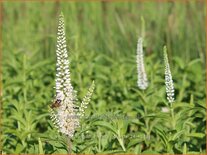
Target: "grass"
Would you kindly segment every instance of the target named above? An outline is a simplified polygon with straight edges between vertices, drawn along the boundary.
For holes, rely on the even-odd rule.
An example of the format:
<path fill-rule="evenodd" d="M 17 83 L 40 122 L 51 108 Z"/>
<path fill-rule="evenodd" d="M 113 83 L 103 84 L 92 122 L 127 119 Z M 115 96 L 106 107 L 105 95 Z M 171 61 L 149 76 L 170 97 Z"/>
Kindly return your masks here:
<path fill-rule="evenodd" d="M 49 116 L 48 107 L 51 103 L 55 92 L 55 58 L 57 22 L 60 9 L 64 13 L 68 46 L 69 50 L 71 77 L 73 85 L 78 92 L 78 98 L 82 99 L 93 79 L 96 83 L 96 87 L 85 117 L 72 140 L 72 153 L 146 153 L 150 154 L 159 153 L 181 154 L 200 153 L 206 154 L 206 141 L 205 129 L 206 120 L 205 59 L 205 51 L 206 47 L 205 40 L 205 3 L 192 1 L 187 3 L 179 2 L 106 2 L 64 2 L 60 3 L 46 2 L 3 2 L 3 27 L 2 32 L 3 60 L 2 64 L 3 84 L 3 111 L 2 120 L 3 126 L 2 141 L 4 153 L 67 153 L 67 148 L 64 137 L 55 130 Z M 165 94 L 163 49 L 163 45 L 167 45 L 169 60 L 175 88 L 175 103 L 173 103 L 175 127 L 173 130 L 170 113 L 161 112 L 163 107 L 169 107 Z M 137 38 L 145 32 L 145 40 L 144 45 L 146 68 L 150 87 L 144 91 L 140 91 L 137 86 L 136 55 Z M 145 31 L 142 31 L 141 16 L 145 22 Z"/>

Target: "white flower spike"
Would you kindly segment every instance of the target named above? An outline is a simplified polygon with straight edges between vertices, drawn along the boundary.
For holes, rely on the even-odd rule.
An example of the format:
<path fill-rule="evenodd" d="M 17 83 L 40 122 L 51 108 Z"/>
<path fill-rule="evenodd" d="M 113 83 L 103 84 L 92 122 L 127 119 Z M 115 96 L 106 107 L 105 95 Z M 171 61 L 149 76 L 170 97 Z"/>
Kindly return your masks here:
<path fill-rule="evenodd" d="M 79 113 L 80 117 L 83 117 L 85 113 L 85 108 L 86 110 L 87 106 L 89 103 L 91 99 L 91 97 L 93 93 L 95 86 L 95 85 L 94 81 L 93 81 L 86 95 L 83 99 L 79 108 Z"/>
<path fill-rule="evenodd" d="M 145 70 L 144 61 L 143 46 L 143 39 L 141 37 L 138 39 L 137 50 L 137 54 L 136 58 L 137 66 L 138 79 L 137 83 L 139 88 L 143 90 L 145 90 L 148 86 L 147 74 L 146 74 Z"/>
<path fill-rule="evenodd" d="M 167 100 L 170 101 L 168 102 L 172 104 L 174 101 L 174 86 L 171 73 L 170 68 L 170 66 L 168 60 L 167 49 L 165 45 L 163 51 L 164 51 L 164 55 L 165 71 L 165 82 L 166 88 Z"/>
<path fill-rule="evenodd" d="M 59 132 L 60 132 L 66 135 L 70 138 L 72 138 L 77 127 L 79 127 L 80 115 L 83 114 L 84 109 L 78 107 L 75 103 L 77 101 L 76 94 L 71 83 L 69 65 L 67 50 L 66 45 L 65 29 L 64 24 L 64 17 L 62 13 L 61 13 L 59 17 L 59 22 L 57 36 L 57 45 L 56 54 L 57 58 L 56 67 L 56 94 L 55 101 L 52 106 L 51 111 L 51 117 L 56 127 L 58 128 Z M 92 95 L 94 87 L 94 82 L 93 84 L 93 88 L 91 91 L 89 88 L 89 96 L 87 99 L 87 105 L 90 101 L 90 99 Z M 85 104 L 84 100 L 83 101 Z"/>

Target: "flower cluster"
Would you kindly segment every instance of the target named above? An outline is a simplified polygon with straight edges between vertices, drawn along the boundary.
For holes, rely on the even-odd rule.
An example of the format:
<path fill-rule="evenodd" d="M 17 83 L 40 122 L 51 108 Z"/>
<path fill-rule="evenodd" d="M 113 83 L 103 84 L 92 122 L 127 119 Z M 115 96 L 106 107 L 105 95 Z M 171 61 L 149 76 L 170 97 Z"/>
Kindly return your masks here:
<path fill-rule="evenodd" d="M 143 46 L 143 39 L 141 38 L 138 39 L 137 50 L 137 57 L 136 55 L 137 61 L 136 59 L 137 63 L 137 67 L 138 79 L 137 83 L 139 88 L 143 90 L 145 90 L 148 86 L 147 74 L 146 74 L 144 65 L 144 61 Z"/>
<path fill-rule="evenodd" d="M 164 50 L 164 55 L 165 71 L 165 80 L 166 90 L 167 98 L 169 102 L 169 103 L 173 103 L 174 101 L 174 86 L 171 73 L 170 68 L 170 66 L 168 60 L 167 49 L 165 45 Z"/>
<path fill-rule="evenodd" d="M 92 84 L 89 89 L 86 95 L 83 99 L 79 108 L 79 113 L 80 117 L 84 116 L 85 112 L 85 110 L 87 107 L 87 106 L 91 99 L 91 97 L 93 93 L 95 86 L 95 84 L 93 80 Z"/>
<path fill-rule="evenodd" d="M 56 67 L 56 93 L 55 100 L 53 104 L 57 104 L 51 109 L 51 116 L 54 123 L 59 130 L 59 132 L 60 132 L 66 135 L 71 138 L 74 134 L 75 130 L 79 125 L 80 116 L 83 116 L 86 106 L 90 101 L 94 88 L 94 81 L 92 84 L 86 96 L 83 100 L 80 107 L 76 105 L 76 103 L 77 99 L 76 94 L 71 83 L 70 76 L 69 63 L 66 45 L 65 29 L 64 24 L 64 17 L 62 13 L 61 13 L 59 17 L 59 22 L 57 36 L 57 43 L 56 54 L 57 58 Z"/>

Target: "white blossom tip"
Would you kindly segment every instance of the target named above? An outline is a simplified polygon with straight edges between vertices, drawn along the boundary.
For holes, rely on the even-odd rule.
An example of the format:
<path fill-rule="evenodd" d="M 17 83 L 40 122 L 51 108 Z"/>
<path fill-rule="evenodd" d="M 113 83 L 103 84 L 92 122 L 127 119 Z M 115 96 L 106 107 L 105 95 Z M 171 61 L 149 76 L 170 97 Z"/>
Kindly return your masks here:
<path fill-rule="evenodd" d="M 167 48 L 168 47 L 164 46 L 163 51 L 164 55 L 165 71 L 165 82 L 166 90 L 167 98 L 168 102 L 172 104 L 174 101 L 174 84 L 173 82 L 171 73 L 170 69 L 169 60 L 168 62 Z"/>
<path fill-rule="evenodd" d="M 141 36 L 138 40 L 137 47 L 137 54 L 136 58 L 137 66 L 137 71 L 138 77 L 137 84 L 140 89 L 145 90 L 148 86 L 147 74 L 146 73 L 144 64 L 144 60 L 143 45 L 143 40 Z"/>

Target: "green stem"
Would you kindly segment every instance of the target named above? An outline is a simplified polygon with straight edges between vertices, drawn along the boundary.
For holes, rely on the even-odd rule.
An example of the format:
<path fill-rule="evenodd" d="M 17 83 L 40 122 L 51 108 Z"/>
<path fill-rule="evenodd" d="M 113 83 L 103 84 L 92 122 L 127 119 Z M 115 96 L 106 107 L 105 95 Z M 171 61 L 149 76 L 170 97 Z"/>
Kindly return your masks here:
<path fill-rule="evenodd" d="M 118 140 L 124 152 L 125 150 L 126 152 L 126 149 L 124 145 L 123 138 L 120 138 L 119 136 Z"/>
<path fill-rule="evenodd" d="M 118 140 L 124 152 L 125 150 L 126 152 L 126 149 L 124 145 L 123 137 L 121 135 L 120 130 L 118 130 Z"/>
<path fill-rule="evenodd" d="M 101 140 L 99 136 L 98 143 L 98 149 L 100 153 L 101 150 Z"/>
<path fill-rule="evenodd" d="M 150 134 L 151 132 L 149 126 L 149 120 L 151 120 L 147 117 L 144 119 L 144 120 L 147 131 L 146 135 L 146 139 L 149 140 L 150 138 Z M 146 99 L 145 92 L 143 89 L 142 94 L 143 100 L 145 104 L 146 105 L 142 104 L 142 105 L 144 109 L 145 116 L 147 116 L 148 113 L 147 111 L 147 107 L 146 106 L 148 105 L 146 100 L 145 97 Z"/>
<path fill-rule="evenodd" d="M 172 121 L 172 128 L 174 131 L 175 127 L 175 123 L 174 110 L 171 102 L 170 104 L 170 110 Z"/>
<path fill-rule="evenodd" d="M 71 154 L 72 152 L 72 143 L 70 138 L 68 136 L 67 141 L 67 148 L 68 154 Z"/>

